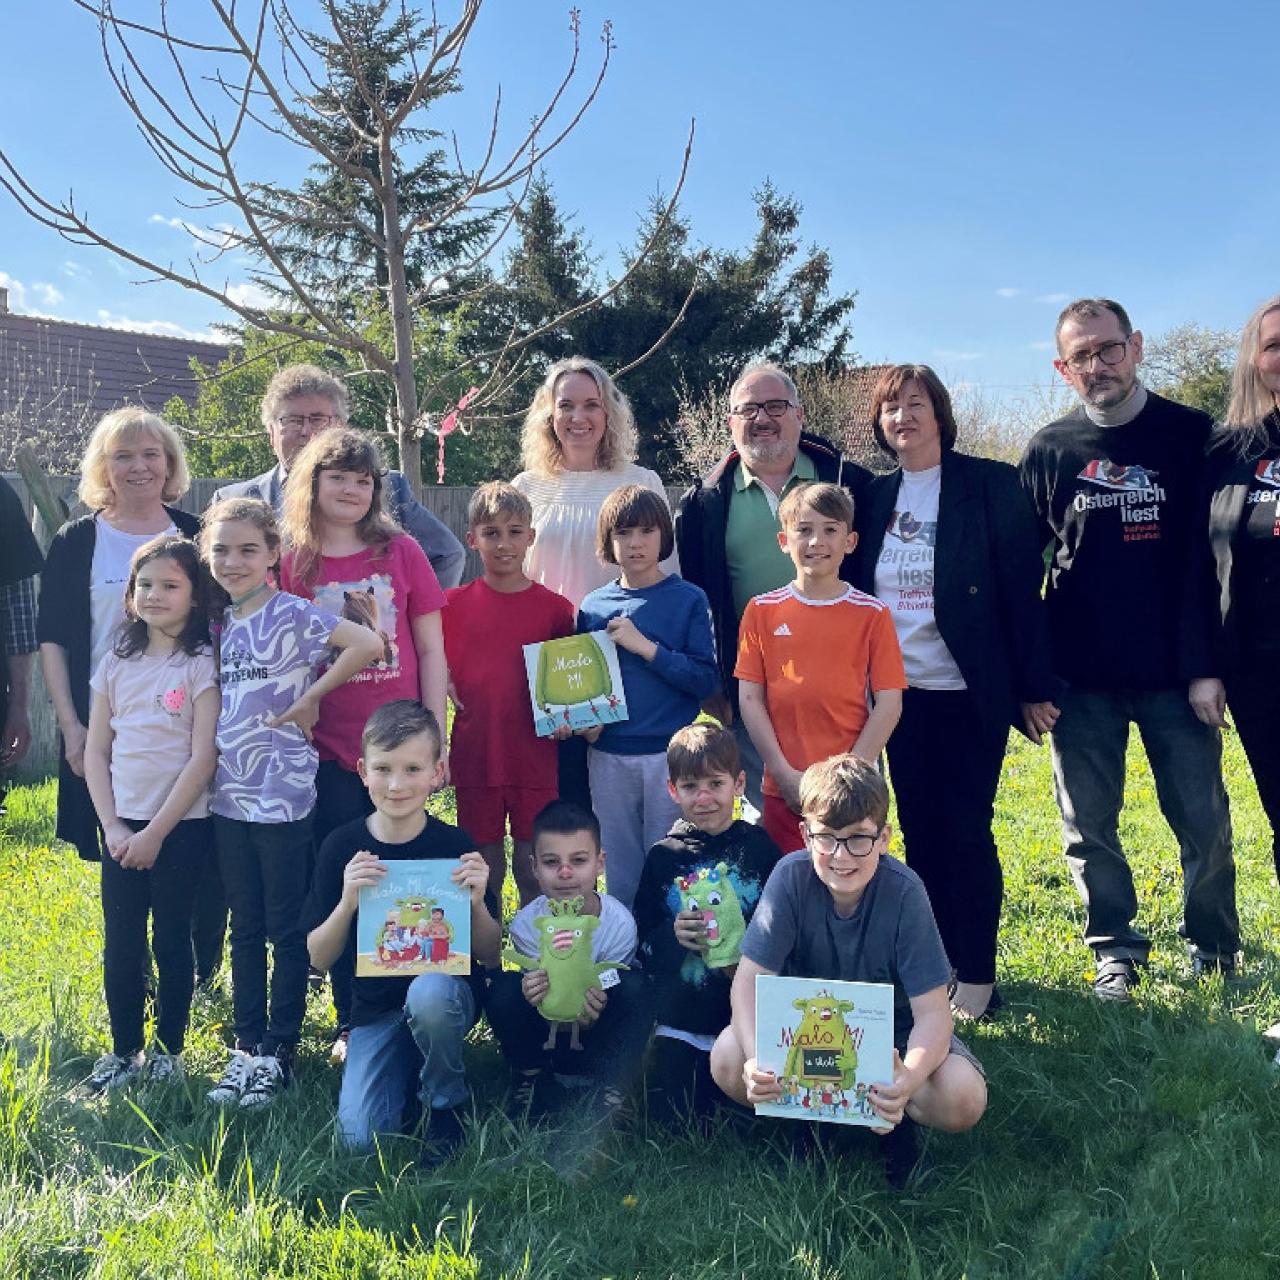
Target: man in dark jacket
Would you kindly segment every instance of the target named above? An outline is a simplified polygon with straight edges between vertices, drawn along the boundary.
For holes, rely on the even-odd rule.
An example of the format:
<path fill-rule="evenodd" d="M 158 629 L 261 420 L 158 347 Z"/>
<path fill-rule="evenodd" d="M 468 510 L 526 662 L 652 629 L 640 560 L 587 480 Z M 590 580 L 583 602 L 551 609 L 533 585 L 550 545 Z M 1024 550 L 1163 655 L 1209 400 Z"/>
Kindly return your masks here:
<path fill-rule="evenodd" d="M 805 414 L 794 382 L 784 370 L 773 364 L 757 364 L 746 369 L 731 389 L 729 424 L 734 447 L 725 459 L 681 496 L 674 518 L 682 576 L 703 588 L 711 604 L 723 693 L 707 709 L 733 726 L 747 776 L 747 797 L 758 810 L 761 806 L 761 760 L 737 714 L 737 690 L 734 678 L 740 618 L 750 598 L 784 585 L 794 578 L 794 565 L 778 544 L 778 505 L 789 488 L 812 480 L 843 484 L 856 498 L 870 474 L 825 440 L 804 431 Z M 847 558 L 840 575 L 847 578 L 852 568 Z"/>
<path fill-rule="evenodd" d="M 1029 444 L 1019 470 L 1051 553 L 1047 604 L 1055 673 L 1069 684 L 1052 737 L 1053 764 L 1068 861 L 1086 910 L 1085 941 L 1096 953 L 1095 993 L 1103 999 L 1126 1000 L 1146 963 L 1151 941 L 1133 925 L 1138 907 L 1132 873 L 1119 842 L 1118 821 L 1124 794 L 1125 748 L 1132 722 L 1141 732 L 1163 813 L 1178 839 L 1184 880 L 1183 934 L 1197 975 L 1209 970 L 1233 973 L 1239 941 L 1230 817 L 1221 775 L 1221 713 L 1212 705 L 1219 686 L 1206 636 L 1212 601 L 1204 597 L 1196 567 L 1208 557 L 1200 480 L 1205 446 L 1212 424 L 1208 416 L 1148 392 L 1137 377 L 1143 339 L 1119 304 L 1107 299 L 1081 299 L 1065 308 L 1058 320 L 1056 368 L 1083 402 L 1072 413 L 1044 427 Z"/>

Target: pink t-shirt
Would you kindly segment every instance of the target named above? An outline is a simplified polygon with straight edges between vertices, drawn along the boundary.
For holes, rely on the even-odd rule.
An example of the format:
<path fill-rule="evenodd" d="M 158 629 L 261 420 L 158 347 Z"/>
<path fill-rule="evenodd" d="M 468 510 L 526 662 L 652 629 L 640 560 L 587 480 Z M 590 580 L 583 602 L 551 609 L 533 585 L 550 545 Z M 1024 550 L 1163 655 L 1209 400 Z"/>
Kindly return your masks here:
<path fill-rule="evenodd" d="M 347 557 L 323 556 L 310 586 L 299 581 L 294 572 L 296 553 L 286 553 L 281 566 L 281 589 L 314 601 L 324 611 L 342 619 L 352 620 L 377 632 L 385 643 L 380 659 L 323 698 L 313 737 L 321 760 L 334 760 L 353 772 L 360 753 L 360 738 L 369 715 L 381 705 L 399 699 L 420 700 L 418 659 L 411 626 L 412 620 L 445 607 L 446 599 L 424 552 L 410 536 L 398 535 L 380 555 L 372 547 Z"/>
<path fill-rule="evenodd" d="M 160 656 L 137 655 L 123 659 L 108 651 L 91 680 L 92 691 L 107 698 L 114 737 L 111 750 L 111 782 L 117 816 L 145 822 L 156 816 L 191 757 L 195 700 L 205 691 L 217 687 L 214 659 L 207 650 L 192 656 L 181 652 Z M 183 819 L 203 818 L 209 814 L 207 789 L 193 804 Z"/>

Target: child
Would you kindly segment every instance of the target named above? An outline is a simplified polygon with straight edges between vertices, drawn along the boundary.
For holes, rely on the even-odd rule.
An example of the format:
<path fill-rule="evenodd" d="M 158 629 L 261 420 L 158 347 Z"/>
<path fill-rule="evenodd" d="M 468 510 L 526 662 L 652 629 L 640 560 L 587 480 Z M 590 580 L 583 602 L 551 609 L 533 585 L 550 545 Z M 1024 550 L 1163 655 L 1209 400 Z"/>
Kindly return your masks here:
<path fill-rule="evenodd" d="M 212 848 L 207 791 L 214 770 L 217 699 L 214 662 L 208 646 L 208 593 L 195 544 L 181 537 L 161 534 L 134 553 L 125 594 L 125 620 L 91 680 L 92 700 L 85 756 L 85 778 L 102 829 L 101 888 L 104 922 L 104 984 L 114 1049 L 97 1060 L 85 1088 L 95 1095 L 124 1085 L 144 1068 L 144 1003 L 149 915 L 159 994 L 155 1046 L 145 1066 L 147 1084 L 182 1078 L 181 1058 L 194 984 L 191 920 L 195 890 Z"/>
<path fill-rule="evenodd" d="M 630 909 L 648 848 L 667 833 L 679 813 L 667 787 L 666 748 L 673 732 L 697 719 L 702 701 L 720 688 L 708 600 L 702 589 L 662 570 L 658 563 L 671 554 L 675 539 L 665 499 L 649 489 L 632 484 L 614 491 L 605 501 L 598 520 L 597 553 L 602 561 L 619 566 L 620 579 L 587 595 L 579 608 L 578 632 L 605 630 L 617 645 L 629 719 L 590 733 L 589 774 L 594 807 L 597 811 L 610 866 L 609 893 Z"/>
<path fill-rule="evenodd" d="M 491 870 L 490 887 L 499 901 L 506 872 L 504 837 L 509 818 L 514 849 L 511 866 L 522 906 L 538 894 L 532 870 L 531 839 L 533 817 L 557 796 L 557 747 L 555 737 L 538 737 L 534 729 L 522 646 L 574 633 L 574 611 L 566 599 L 529 579 L 524 572 L 524 556 L 535 540 L 530 501 L 509 483 L 491 482 L 478 488 L 469 503 L 467 545 L 480 553 L 484 576 L 447 592 L 449 607 L 444 614 L 444 637 L 455 715 L 452 732 L 452 779 L 456 789 L 458 823 L 474 837 Z"/>
<path fill-rule="evenodd" d="M 366 1149 L 377 1135 L 406 1131 L 416 1116 L 415 1098 L 431 1113 L 427 1136 L 435 1148 L 426 1163 L 439 1163 L 456 1149 L 464 1135 L 459 1112 L 468 1099 L 462 1056 L 463 1038 L 478 1017 L 485 985 L 481 966 L 498 968 L 501 931 L 495 901 L 486 894 L 489 868 L 466 833 L 425 814 L 425 801 L 442 782 L 441 733 L 434 715 L 415 701 L 397 700 L 378 708 L 365 726 L 357 767 L 374 807 L 373 812 L 337 829 L 321 845 L 314 883 L 304 912 L 311 962 L 321 968 L 331 966 L 344 949 L 353 949 L 360 887 L 375 885 L 387 872 L 386 862 L 404 859 L 458 859 L 451 879 L 471 892 L 472 974 L 468 977 L 431 973 L 408 977 L 354 978 L 352 1026 L 338 1107 L 337 1126 L 341 1141 L 350 1148 Z"/>
<path fill-rule="evenodd" d="M 218 643 L 221 708 L 217 723 L 218 763 L 211 805 L 220 866 L 231 911 L 231 954 L 236 1045 L 223 1074 L 208 1096 L 214 1103 L 265 1106 L 292 1077 L 292 1057 L 304 1015 L 307 970 L 305 942 L 298 918 L 309 880 L 317 756 L 311 737 L 323 696 L 356 673 L 382 651 L 377 636 L 353 622 L 340 620 L 298 597 L 278 591 L 270 579 L 280 558 L 280 536 L 271 507 L 258 499 L 234 498 L 216 503 L 206 515 L 201 545 L 215 581 L 229 595 Z M 270 938 L 274 960 L 268 1017 L 266 945 Z M 325 660 L 333 662 L 318 680 L 315 672 Z"/>
<path fill-rule="evenodd" d="M 325 701 L 314 731 L 319 760 L 315 830 L 317 843 L 336 828 L 370 812 L 369 797 L 356 772 L 362 732 L 371 712 L 392 699 L 418 699 L 445 725 L 447 675 L 440 612 L 447 601 L 424 552 L 383 513 L 383 478 L 387 472 L 375 441 L 358 431 L 334 427 L 313 438 L 294 459 L 286 480 L 283 525 L 288 550 L 281 565 L 281 588 L 309 599 L 333 615 L 358 622 L 377 633 L 383 644 L 377 661 Z M 341 957 L 331 977 L 338 1029 L 330 1057 L 338 1063 L 345 1057 L 354 957 Z M 441 777 L 448 782 L 447 756 Z"/>
<path fill-rule="evenodd" d="M 885 1135 L 909 1121 L 957 1133 L 974 1126 L 986 1107 L 986 1085 L 980 1064 L 953 1033 L 947 990 L 950 970 L 921 880 L 902 863 L 882 856 L 889 840 L 887 787 L 874 765 L 849 753 L 809 767 L 802 777 L 799 793 L 807 849 L 782 858 L 770 877 L 742 944 L 742 957 L 732 984 L 732 1020 L 712 1049 L 711 1066 L 715 1082 L 738 1103 L 751 1104 L 779 1100 L 782 1090 L 777 1076 L 756 1069 L 755 983 L 758 976 L 777 974 L 894 985 L 894 1082 L 870 1086 L 869 1103 L 885 1125 L 875 1131 Z M 915 1134 L 908 1126 L 886 1152 L 891 1181 L 904 1182 L 915 1160 Z"/>
<path fill-rule="evenodd" d="M 558 1083 L 593 1084 L 598 1090 L 593 1102 L 605 1119 L 617 1109 L 627 1088 L 638 1073 L 652 1023 L 647 984 L 642 973 L 615 970 L 617 982 L 606 973 L 586 995 L 586 1007 L 578 1025 L 581 1050 L 572 1048 L 570 1034 L 556 1035 L 554 1049 L 545 1048 L 550 1024 L 537 1012 L 549 986 L 546 969 L 523 973 L 506 971 L 493 975 L 486 1014 L 513 1072 L 513 1109 L 534 1119 L 547 1112 L 560 1097 Z M 542 895 L 518 912 L 510 924 L 510 942 L 523 956 L 540 956 L 537 920 L 549 914 L 548 903 L 582 898 L 581 914 L 600 919 L 591 936 L 591 960 L 597 964 L 610 961 L 629 966 L 636 952 L 636 928 L 629 911 L 611 895 L 597 893 L 596 884 L 605 867 L 598 822 L 591 812 L 569 802 L 557 800 L 538 813 L 533 826 L 533 871 Z"/>
<path fill-rule="evenodd" d="M 737 962 L 721 963 L 720 943 L 732 954 L 780 852 L 762 828 L 733 817 L 735 800 L 743 794 L 745 779 L 734 734 L 718 725 L 698 722 L 675 733 L 667 750 L 670 790 L 683 816 L 648 853 L 634 907 L 642 961 L 650 980 L 658 1020 L 649 1072 L 649 1115 L 662 1122 L 709 1115 L 717 1095 L 710 1078 L 709 1053 L 716 1036 L 729 1020 L 729 988 Z"/>
<path fill-rule="evenodd" d="M 802 847 L 797 818 L 799 779 L 807 765 L 850 751 L 863 760 L 876 760 L 899 718 L 906 677 L 891 615 L 883 603 L 850 587 L 838 577 L 842 560 L 855 546 L 853 501 L 846 491 L 831 483 L 794 486 L 779 504 L 779 544 L 797 566 L 795 583 L 751 599 L 742 617 L 736 666 L 742 719 L 765 765 L 763 825 L 783 853 Z M 868 690 L 874 698 L 868 710 Z"/>

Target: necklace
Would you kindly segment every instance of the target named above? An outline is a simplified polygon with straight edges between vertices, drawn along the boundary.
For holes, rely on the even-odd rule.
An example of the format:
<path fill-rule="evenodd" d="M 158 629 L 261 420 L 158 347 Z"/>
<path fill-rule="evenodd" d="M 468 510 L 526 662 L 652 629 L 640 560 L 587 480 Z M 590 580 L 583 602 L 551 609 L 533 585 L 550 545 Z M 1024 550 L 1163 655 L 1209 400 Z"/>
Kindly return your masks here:
<path fill-rule="evenodd" d="M 238 610 L 242 605 L 252 600 L 264 592 L 271 590 L 271 586 L 268 582 L 264 581 L 243 596 L 237 597 L 232 596 L 228 593 L 231 605 L 234 610 Z"/>

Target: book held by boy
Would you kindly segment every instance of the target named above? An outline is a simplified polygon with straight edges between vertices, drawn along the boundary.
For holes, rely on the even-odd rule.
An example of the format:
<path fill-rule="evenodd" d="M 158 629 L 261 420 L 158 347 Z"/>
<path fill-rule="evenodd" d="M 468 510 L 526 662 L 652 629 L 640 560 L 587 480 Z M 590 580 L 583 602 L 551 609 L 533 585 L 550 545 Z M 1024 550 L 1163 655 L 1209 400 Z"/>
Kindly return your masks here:
<path fill-rule="evenodd" d="M 616 645 L 604 631 L 594 631 L 523 646 L 534 724 L 538 737 L 552 736 L 561 725 L 577 730 L 626 721 L 628 716 Z"/>
<path fill-rule="evenodd" d="M 468 975 L 471 969 L 470 938 L 471 908 L 469 891 L 451 882 L 451 874 L 458 864 L 450 859 L 387 861 L 387 874 L 377 885 L 360 888 L 357 915 L 356 977 L 409 977 L 424 973 Z"/>
<path fill-rule="evenodd" d="M 782 1086 L 782 1097 L 778 1103 L 757 1104 L 756 1114 L 866 1126 L 883 1125 L 869 1103 L 868 1088 L 872 1083 L 891 1084 L 893 1076 L 893 985 L 762 975 L 756 980 L 756 1059 L 759 1070 L 774 1072 Z"/>

